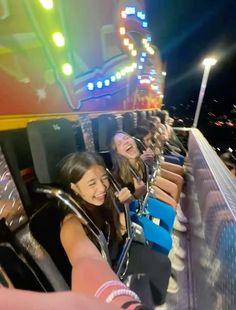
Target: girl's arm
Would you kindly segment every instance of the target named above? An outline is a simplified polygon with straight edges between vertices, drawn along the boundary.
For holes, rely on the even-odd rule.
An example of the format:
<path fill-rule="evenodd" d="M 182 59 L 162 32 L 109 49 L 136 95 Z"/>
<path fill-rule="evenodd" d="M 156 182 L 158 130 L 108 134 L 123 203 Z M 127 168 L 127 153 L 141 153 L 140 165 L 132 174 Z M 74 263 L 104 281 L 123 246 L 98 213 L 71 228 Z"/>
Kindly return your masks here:
<path fill-rule="evenodd" d="M 74 215 L 69 215 L 63 221 L 61 229 L 61 241 L 71 263 L 72 267 L 72 291 L 81 293 L 93 297 L 99 288 L 103 287 L 104 283 L 114 283 L 114 285 L 107 285 L 99 298 L 105 300 L 113 290 L 123 289 L 127 292 L 128 288 L 125 287 L 113 271 L 109 265 L 103 258 L 98 250 L 87 236 L 78 218 Z M 124 293 L 112 300 L 111 303 L 119 307 L 124 303 L 135 298 Z"/>
<path fill-rule="evenodd" d="M 6 310 L 45 310 L 56 310 L 60 309 L 77 310 L 79 309 L 84 310 L 115 310 L 120 308 L 113 305 L 104 303 L 95 298 L 90 296 L 86 296 L 79 293 L 70 292 L 44 293 L 33 292 L 15 289 L 3 288 L 0 287 L 0 308 Z"/>

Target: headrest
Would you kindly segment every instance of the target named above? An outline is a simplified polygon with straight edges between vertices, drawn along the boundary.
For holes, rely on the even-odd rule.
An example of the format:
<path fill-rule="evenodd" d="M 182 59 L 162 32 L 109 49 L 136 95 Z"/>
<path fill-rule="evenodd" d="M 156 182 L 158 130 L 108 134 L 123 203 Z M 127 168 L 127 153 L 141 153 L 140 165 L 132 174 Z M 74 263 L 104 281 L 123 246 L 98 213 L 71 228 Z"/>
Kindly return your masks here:
<path fill-rule="evenodd" d="M 34 164 L 35 172 L 40 183 L 50 184 L 53 183 L 57 183 L 58 174 L 57 173 L 57 165 L 65 156 L 69 154 L 77 151 L 73 129 L 70 122 L 65 119 L 49 119 L 51 120 L 36 121 L 32 122 L 27 125 L 27 130 L 30 147 Z"/>
<path fill-rule="evenodd" d="M 99 151 L 107 151 L 109 148 L 109 146 L 111 138 L 115 133 L 118 129 L 118 125 L 116 120 L 114 116 L 112 115 L 106 114 L 108 115 L 100 115 L 98 118 L 98 137 Z"/>
<path fill-rule="evenodd" d="M 127 132 L 129 134 L 133 135 L 137 126 L 137 113 L 135 112 L 126 112 L 123 116 L 123 131 Z"/>
<path fill-rule="evenodd" d="M 147 114 L 146 111 L 137 111 L 138 124 L 139 123 L 140 123 L 147 118 Z"/>

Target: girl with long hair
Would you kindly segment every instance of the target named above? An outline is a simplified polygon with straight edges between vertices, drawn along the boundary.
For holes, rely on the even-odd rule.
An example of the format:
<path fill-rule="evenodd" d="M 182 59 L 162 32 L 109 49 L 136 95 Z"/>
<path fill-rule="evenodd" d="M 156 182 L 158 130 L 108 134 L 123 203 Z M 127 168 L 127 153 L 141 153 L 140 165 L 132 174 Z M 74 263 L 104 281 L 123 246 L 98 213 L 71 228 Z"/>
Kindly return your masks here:
<path fill-rule="evenodd" d="M 144 181 L 145 177 L 145 168 L 143 162 L 140 158 L 140 154 L 134 139 L 124 132 L 117 132 L 113 137 L 111 141 L 111 154 L 113 165 L 113 171 L 115 176 L 123 186 L 127 186 L 134 196 L 138 198 L 145 194 L 146 188 Z M 155 196 L 158 199 L 148 198 L 147 209 L 150 215 L 155 218 L 168 217 L 170 212 L 173 212 L 173 208 L 168 204 L 168 200 L 164 200 L 163 193 L 157 186 L 153 186 L 155 191 Z M 143 226 L 144 230 L 149 230 L 149 227 L 145 227 L 144 223 L 142 223 L 142 217 L 137 215 L 137 205 L 132 203 L 130 206 L 133 215 L 132 219 L 136 222 Z M 180 258 L 185 258 L 186 254 L 184 250 L 179 245 L 179 240 L 177 240 L 176 236 L 173 236 L 174 244 L 176 244 L 175 248 L 173 248 L 174 253 Z M 183 263 L 172 255 L 173 259 L 171 259 L 172 264 L 176 270 L 180 271 L 184 269 Z M 174 224 L 174 229 L 181 231 L 186 231 L 186 228 L 175 218 L 174 222 L 179 224 Z M 165 226 L 164 222 L 160 220 L 160 225 Z M 161 197 L 163 201 L 158 200 L 160 196 Z M 136 176 L 135 177 L 133 171 L 134 171 Z M 173 200 L 170 196 L 169 198 Z"/>
<path fill-rule="evenodd" d="M 111 154 L 113 165 L 113 170 L 115 175 L 120 181 L 123 185 L 128 187 L 137 198 L 141 196 L 145 193 L 146 188 L 144 183 L 147 176 L 145 176 L 145 166 L 143 160 L 149 159 L 154 157 L 153 151 L 144 151 L 141 156 L 136 144 L 133 138 L 126 133 L 121 131 L 116 133 L 113 137 L 111 141 Z M 166 203 L 171 206 L 175 209 L 177 204 L 175 198 L 177 198 L 178 189 L 176 185 L 169 181 L 158 176 L 157 176 L 154 183 L 153 182 L 155 192 L 155 196 Z M 139 182 L 134 176 L 131 170 L 134 170 L 139 177 Z M 168 196 L 167 192 L 171 193 Z"/>
<path fill-rule="evenodd" d="M 175 173 L 161 167 L 161 164 L 159 169 L 160 173 L 159 176 L 173 183 L 173 184 L 169 183 L 166 185 L 173 188 L 171 194 L 170 192 L 171 195 L 175 200 L 177 202 L 179 201 L 183 183 L 183 177 L 178 174 Z M 138 148 L 140 149 L 141 148 L 143 153 L 145 154 L 145 152 L 149 151 L 155 159 L 156 156 L 155 151 L 155 149 L 153 149 L 153 136 L 152 134 L 147 128 L 143 127 L 137 127 L 134 136 L 139 140 L 140 140 L 145 148 L 145 151 L 142 146 Z M 158 187 L 158 180 L 162 181 L 163 180 L 157 178 L 156 180 L 156 184 Z M 159 182 L 160 187 L 162 186 L 162 182 Z M 165 191 L 166 188 L 164 186 L 163 190 Z M 138 144 L 137 142 L 137 146 L 139 146 Z M 175 184 L 176 186 L 172 185 Z M 145 162 L 145 157 L 144 160 Z M 147 163 L 148 165 L 148 160 Z"/>
<path fill-rule="evenodd" d="M 108 178 L 103 161 L 96 153 L 83 152 L 85 153 L 74 153 L 69 155 L 62 161 L 60 169 L 61 179 L 68 190 L 74 198 L 103 233 L 107 241 L 113 269 L 116 265 L 117 259 L 122 248 L 124 235 L 125 232 L 122 213 L 118 207 L 112 195 Z M 95 279 L 90 276 L 91 272 L 91 265 L 81 270 L 77 265 L 78 260 L 83 260 L 86 266 L 87 252 L 95 259 L 92 268 L 100 271 L 101 275 L 104 274 L 104 260 L 98 250 L 98 246 L 95 240 L 91 234 L 76 216 L 65 210 L 62 216 L 61 227 L 61 238 L 62 244 L 68 256 L 72 266 L 72 275 L 73 285 L 72 289 L 83 292 L 84 288 L 84 279 L 87 279 L 88 287 L 85 289 L 94 292 L 99 280 L 99 277 Z M 165 300 L 166 293 L 171 269 L 169 260 L 167 256 L 158 253 L 147 246 L 133 241 L 129 253 L 129 262 L 125 277 L 134 274 L 144 274 L 148 276 L 154 302 L 157 305 L 162 304 Z M 131 195 L 127 187 L 115 194 L 120 201 L 129 199 Z M 125 298 L 122 294 L 114 299 L 119 306 Z M 110 268 L 110 274 L 107 274 L 107 280 L 114 279 L 114 274 Z"/>

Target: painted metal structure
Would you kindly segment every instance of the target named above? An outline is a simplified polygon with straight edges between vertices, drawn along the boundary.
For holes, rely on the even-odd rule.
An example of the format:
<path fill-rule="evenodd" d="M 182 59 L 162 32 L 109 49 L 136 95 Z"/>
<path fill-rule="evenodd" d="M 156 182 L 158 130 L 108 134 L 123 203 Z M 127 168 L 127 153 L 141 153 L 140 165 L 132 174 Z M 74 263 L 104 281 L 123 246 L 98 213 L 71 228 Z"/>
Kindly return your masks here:
<path fill-rule="evenodd" d="M 164 79 L 164 68 L 157 48 L 152 45 L 151 38 L 145 14 L 144 0 L 127 1 L 95 0 L 84 1 L 80 0 L 49 0 L 45 1 L 35 0 L 1 0 L 0 5 L 0 94 L 1 102 L 0 109 L 1 121 L 0 130 L 19 127 L 23 127 L 27 121 L 37 118 L 53 117 L 57 115 L 72 118 L 79 113 L 134 110 L 139 109 L 155 109 L 160 107 L 163 95 Z"/>

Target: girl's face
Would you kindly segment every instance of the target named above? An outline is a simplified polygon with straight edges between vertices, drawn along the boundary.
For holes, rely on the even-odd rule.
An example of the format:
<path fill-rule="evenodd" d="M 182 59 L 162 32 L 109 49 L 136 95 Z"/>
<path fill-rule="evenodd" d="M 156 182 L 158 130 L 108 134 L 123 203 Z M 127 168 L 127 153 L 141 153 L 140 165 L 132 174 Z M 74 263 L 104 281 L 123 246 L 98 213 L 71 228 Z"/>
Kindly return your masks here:
<path fill-rule="evenodd" d="M 144 143 L 146 147 L 150 147 L 152 144 L 152 135 L 153 134 L 149 133 L 143 138 L 143 143 Z"/>
<path fill-rule="evenodd" d="M 135 142 L 133 138 L 132 138 L 128 135 L 121 133 L 117 133 L 114 138 L 114 142 L 116 147 L 117 153 L 123 156 L 128 159 L 128 160 L 137 158 L 139 156 L 139 152 Z"/>
<path fill-rule="evenodd" d="M 159 127 L 158 128 L 158 136 L 156 138 L 160 141 L 166 141 L 166 136 L 164 131 L 163 128 Z"/>
<path fill-rule="evenodd" d="M 106 193 L 109 187 L 109 182 L 108 177 L 105 170 L 103 166 L 97 165 L 92 165 L 86 172 L 80 180 L 76 183 L 71 183 L 71 189 L 76 193 L 74 194 L 79 194 L 82 199 L 87 202 L 91 204 L 96 206 L 100 206 L 103 205 L 104 201 L 105 201 Z"/>

